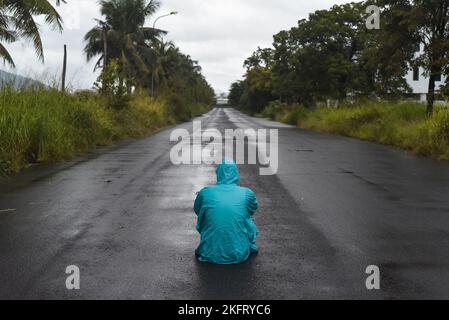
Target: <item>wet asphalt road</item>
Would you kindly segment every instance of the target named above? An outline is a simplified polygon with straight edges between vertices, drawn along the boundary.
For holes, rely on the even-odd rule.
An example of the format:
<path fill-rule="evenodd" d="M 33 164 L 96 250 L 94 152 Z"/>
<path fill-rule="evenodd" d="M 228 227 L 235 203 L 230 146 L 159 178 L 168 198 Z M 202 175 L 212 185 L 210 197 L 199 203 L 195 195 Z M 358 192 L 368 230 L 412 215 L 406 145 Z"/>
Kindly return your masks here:
<path fill-rule="evenodd" d="M 245 299 L 372 299 L 449 298 L 449 163 L 415 157 L 401 150 L 347 138 L 310 132 L 268 121 L 249 117 L 231 109 L 215 109 L 202 118 L 204 128 L 275 128 L 279 129 L 279 173 L 273 176 L 260 176 L 258 165 L 244 165 L 240 167 L 243 184 L 256 191 L 261 207 L 255 218 L 261 232 L 259 240 L 261 253 L 244 264 L 236 266 L 216 266 L 198 263 L 193 254 L 199 238 L 195 231 L 195 216 L 192 209 L 195 193 L 205 185 L 215 183 L 214 167 L 205 165 L 175 166 L 170 163 L 169 153 L 173 143 L 169 143 L 170 128 L 145 139 L 123 143 L 69 163 L 34 168 L 0 183 L 0 298 L 5 299 Z M 81 271 L 81 291 L 68 291 L 65 287 L 67 265 L 78 265 Z M 365 287 L 367 265 L 378 265 L 381 271 L 381 291 L 368 291 Z M 192 122 L 177 127 L 192 130 Z"/>

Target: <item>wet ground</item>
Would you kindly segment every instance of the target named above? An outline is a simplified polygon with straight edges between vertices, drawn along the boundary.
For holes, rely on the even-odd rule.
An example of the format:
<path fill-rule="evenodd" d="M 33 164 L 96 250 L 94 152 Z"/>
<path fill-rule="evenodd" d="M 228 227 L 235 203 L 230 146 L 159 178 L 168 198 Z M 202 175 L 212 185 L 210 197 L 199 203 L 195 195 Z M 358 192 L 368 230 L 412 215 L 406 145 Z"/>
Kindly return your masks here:
<path fill-rule="evenodd" d="M 348 138 L 309 132 L 266 120 L 249 117 L 231 109 L 215 109 L 202 118 L 203 129 L 264 128 L 279 128 L 279 172 L 272 176 L 259 176 L 259 166 L 245 165 L 240 167 L 243 184 L 256 192 L 261 206 L 255 218 L 261 232 L 259 240 L 261 252 L 244 264 L 236 266 L 216 266 L 198 263 L 193 254 L 200 238 L 195 231 L 195 217 L 192 207 L 195 195 L 204 185 L 214 183 L 214 167 L 206 165 L 173 166 L 169 156 L 173 143 L 169 143 L 170 128 L 145 139 L 126 142 L 114 147 L 105 148 L 87 157 L 63 164 L 36 167 L 0 183 L 0 298 L 43 299 L 129 299 L 313 299 L 317 298 L 344 299 L 449 298 L 449 164 L 413 156 L 401 150 Z M 78 265 L 81 272 L 81 291 L 67 291 L 65 285 L 67 265 Z M 381 291 L 368 291 L 365 286 L 367 265 L 378 265 L 381 272 Z M 177 126 L 192 131 L 192 122 Z"/>

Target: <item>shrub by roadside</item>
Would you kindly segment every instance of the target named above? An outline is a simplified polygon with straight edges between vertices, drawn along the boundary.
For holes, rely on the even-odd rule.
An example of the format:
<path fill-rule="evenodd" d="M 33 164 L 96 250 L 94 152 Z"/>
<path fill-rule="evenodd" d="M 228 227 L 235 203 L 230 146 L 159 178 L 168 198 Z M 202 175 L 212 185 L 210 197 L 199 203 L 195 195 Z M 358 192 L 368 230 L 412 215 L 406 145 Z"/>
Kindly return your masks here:
<path fill-rule="evenodd" d="M 75 94 L 62 93 L 54 89 L 30 88 L 17 91 L 10 88 L 3 88 L 0 92 L 0 172 L 16 172 L 33 162 L 52 162 L 73 157 L 87 152 L 99 145 L 107 145 L 121 139 L 142 136 L 183 119 L 179 119 L 170 111 L 170 107 L 167 101 L 163 99 L 156 100 L 144 95 L 132 95 L 126 108 L 115 109 L 107 107 L 107 101 L 94 93 L 86 92 Z M 188 107 L 187 115 L 198 115 L 208 110 L 208 106 L 198 105 L 193 105 Z"/>
<path fill-rule="evenodd" d="M 274 101 L 264 111 L 262 115 L 278 121 L 298 126 L 302 128 L 364 139 L 366 140 L 399 147 L 420 155 L 429 156 L 443 160 L 449 160 L 449 107 L 438 107 L 430 117 L 426 115 L 425 106 L 419 103 L 405 102 L 392 103 L 384 102 L 365 102 L 353 105 L 344 105 L 339 108 L 330 108 L 322 106 L 309 110 L 297 105 L 293 106 Z"/>

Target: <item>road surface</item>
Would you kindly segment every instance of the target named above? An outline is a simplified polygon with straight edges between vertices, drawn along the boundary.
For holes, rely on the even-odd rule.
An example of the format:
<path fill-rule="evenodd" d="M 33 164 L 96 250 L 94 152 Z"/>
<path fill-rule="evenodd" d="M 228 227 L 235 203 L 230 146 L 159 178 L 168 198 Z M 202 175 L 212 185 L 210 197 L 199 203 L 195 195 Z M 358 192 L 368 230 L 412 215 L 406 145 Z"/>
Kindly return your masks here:
<path fill-rule="evenodd" d="M 249 117 L 234 110 L 217 108 L 201 118 L 204 129 L 265 128 L 279 128 L 279 172 L 273 176 L 260 176 L 258 165 L 241 165 L 242 184 L 253 189 L 259 198 L 260 208 L 255 218 L 261 232 L 259 240 L 261 253 L 244 264 L 236 266 L 217 266 L 198 263 L 193 254 L 200 238 L 195 231 L 195 216 L 192 210 L 195 193 L 205 185 L 215 183 L 214 167 L 205 165 L 173 166 L 168 155 L 174 144 L 169 142 L 170 128 L 142 140 L 125 142 L 68 163 L 49 166 L 39 166 L 0 183 L 0 299 L 318 299 L 372 299 L 449 298 L 449 164 L 413 156 L 401 150 L 348 138 L 305 131 L 278 123 Z M 69 264 L 79 266 L 81 274 L 81 290 L 68 291 L 65 286 L 66 268 Z M 379 266 L 381 274 L 381 289 L 369 291 L 365 287 L 366 269 L 370 265 Z M 185 123 L 176 127 L 192 130 L 192 123 Z"/>

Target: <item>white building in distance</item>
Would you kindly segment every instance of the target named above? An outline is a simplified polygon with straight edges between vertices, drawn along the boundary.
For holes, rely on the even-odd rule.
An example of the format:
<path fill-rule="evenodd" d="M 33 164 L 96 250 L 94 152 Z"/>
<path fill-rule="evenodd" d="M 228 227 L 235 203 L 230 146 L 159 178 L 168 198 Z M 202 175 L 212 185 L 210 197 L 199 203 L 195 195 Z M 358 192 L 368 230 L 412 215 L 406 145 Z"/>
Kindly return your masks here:
<path fill-rule="evenodd" d="M 429 81 L 429 77 L 424 74 L 424 69 L 421 67 L 415 67 L 410 69 L 406 76 L 406 80 L 408 84 L 412 89 L 412 92 L 414 96 L 418 97 L 421 102 L 426 102 L 427 100 L 428 89 Z M 435 91 L 438 92 L 441 86 L 445 84 L 445 77 L 440 75 L 437 79 L 435 86 Z M 421 46 L 416 54 L 417 57 L 419 53 L 423 53 L 422 52 Z"/>

